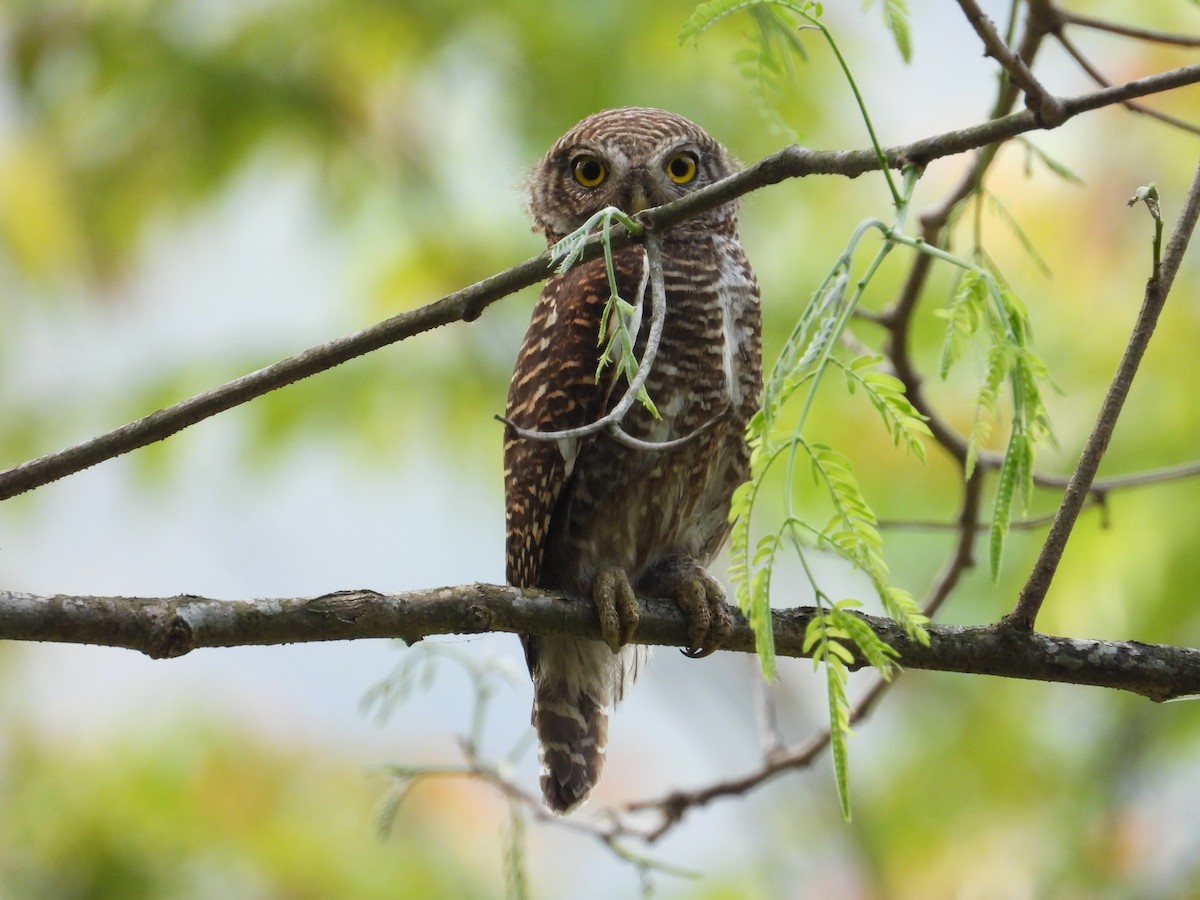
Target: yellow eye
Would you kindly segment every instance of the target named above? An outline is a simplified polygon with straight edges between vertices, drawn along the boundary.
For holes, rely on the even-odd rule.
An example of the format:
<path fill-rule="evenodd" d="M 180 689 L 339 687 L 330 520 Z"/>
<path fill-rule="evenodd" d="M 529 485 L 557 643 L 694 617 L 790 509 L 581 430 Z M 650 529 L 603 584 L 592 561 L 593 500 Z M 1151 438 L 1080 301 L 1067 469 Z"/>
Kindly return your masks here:
<path fill-rule="evenodd" d="M 571 165 L 573 176 L 577 183 L 586 188 L 595 188 L 603 182 L 607 173 L 604 163 L 597 157 L 587 154 L 582 154 L 574 158 Z"/>
<path fill-rule="evenodd" d="M 677 184 L 685 184 L 693 180 L 697 173 L 697 159 L 695 155 L 689 152 L 681 152 L 675 154 L 668 160 L 665 169 L 671 180 Z"/>

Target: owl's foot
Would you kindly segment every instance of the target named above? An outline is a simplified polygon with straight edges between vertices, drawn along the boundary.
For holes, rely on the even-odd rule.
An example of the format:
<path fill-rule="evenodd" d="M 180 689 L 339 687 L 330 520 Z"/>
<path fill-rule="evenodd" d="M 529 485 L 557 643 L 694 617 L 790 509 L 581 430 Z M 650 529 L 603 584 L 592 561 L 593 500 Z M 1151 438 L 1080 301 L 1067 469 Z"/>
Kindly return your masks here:
<path fill-rule="evenodd" d="M 640 609 L 627 574 L 623 569 L 615 567 L 601 570 L 592 587 L 593 598 L 599 617 L 603 639 L 615 654 L 631 640 L 640 622 Z"/>
<path fill-rule="evenodd" d="M 687 557 L 671 557 L 656 566 L 644 587 L 645 593 L 674 599 L 680 608 L 691 620 L 689 631 L 690 647 L 682 651 L 686 657 L 697 658 L 708 656 L 724 644 L 732 630 L 732 621 L 726 602 L 726 593 L 722 585 L 699 563 Z"/>

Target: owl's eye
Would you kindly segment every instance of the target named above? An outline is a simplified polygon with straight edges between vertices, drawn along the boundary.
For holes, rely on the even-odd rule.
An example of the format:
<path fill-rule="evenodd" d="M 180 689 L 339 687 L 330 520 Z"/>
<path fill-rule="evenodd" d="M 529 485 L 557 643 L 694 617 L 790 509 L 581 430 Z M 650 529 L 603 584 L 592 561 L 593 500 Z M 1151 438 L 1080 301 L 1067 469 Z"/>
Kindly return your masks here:
<path fill-rule="evenodd" d="M 582 154 L 574 158 L 571 164 L 573 177 L 577 183 L 586 188 L 595 188 L 603 182 L 607 174 L 606 165 L 598 158 L 588 154 Z"/>
<path fill-rule="evenodd" d="M 696 156 L 689 152 L 680 152 L 673 155 L 666 163 L 665 170 L 671 180 L 677 184 L 686 184 L 694 179 L 697 173 L 698 162 Z"/>

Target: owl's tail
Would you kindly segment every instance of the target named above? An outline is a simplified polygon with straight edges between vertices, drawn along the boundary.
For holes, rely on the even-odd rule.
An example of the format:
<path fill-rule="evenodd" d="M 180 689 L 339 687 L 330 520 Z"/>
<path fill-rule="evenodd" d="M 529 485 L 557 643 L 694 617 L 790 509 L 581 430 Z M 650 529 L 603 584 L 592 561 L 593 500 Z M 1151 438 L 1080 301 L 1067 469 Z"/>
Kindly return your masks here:
<path fill-rule="evenodd" d="M 556 812 L 567 813 L 583 801 L 599 779 L 605 761 L 609 707 L 614 681 L 614 669 L 621 663 L 604 642 L 562 637 L 541 637 L 536 639 L 536 662 L 531 666 L 534 684 L 533 723 L 539 740 L 541 768 L 541 784 L 546 804 Z"/>

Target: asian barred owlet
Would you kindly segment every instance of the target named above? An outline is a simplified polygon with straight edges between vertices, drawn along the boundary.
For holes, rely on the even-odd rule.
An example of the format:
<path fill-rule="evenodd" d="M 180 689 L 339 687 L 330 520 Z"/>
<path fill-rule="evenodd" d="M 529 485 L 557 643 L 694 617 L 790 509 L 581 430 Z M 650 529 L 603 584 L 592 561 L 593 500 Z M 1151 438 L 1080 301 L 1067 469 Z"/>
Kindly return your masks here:
<path fill-rule="evenodd" d="M 507 581 L 514 586 L 549 588 L 594 599 L 606 641 L 559 637 L 522 637 L 534 688 L 533 723 L 539 737 L 544 798 L 549 808 L 564 812 L 581 803 L 598 779 L 605 759 L 608 709 L 636 674 L 639 656 L 627 645 L 639 620 L 635 595 L 674 598 L 691 617 L 692 656 L 713 651 L 729 630 L 723 587 L 705 570 L 728 536 L 731 493 L 748 476 L 749 454 L 743 433 L 761 394 L 760 312 L 758 283 L 739 242 L 735 203 L 727 203 L 663 231 L 661 247 L 666 311 L 660 345 L 645 387 L 661 418 L 636 403 L 620 423 L 627 435 L 656 444 L 700 432 L 672 449 L 633 449 L 604 432 L 553 441 L 518 436 L 510 427 L 505 442 Z M 530 209 L 536 229 L 552 244 L 607 206 L 632 214 L 671 201 L 731 174 L 736 168 L 726 150 L 697 125 L 680 115 L 651 108 L 620 108 L 590 115 L 561 137 L 537 165 L 531 179 Z M 611 290 L 603 258 L 576 265 L 547 283 L 536 306 L 511 379 L 506 418 L 520 428 L 548 432 L 582 427 L 604 416 L 627 390 L 626 379 L 610 364 L 597 379 L 601 315 Z M 641 358 L 649 329 L 651 294 L 646 250 L 635 242 L 614 252 L 617 294 L 640 309 L 633 319 L 635 357 Z"/>

